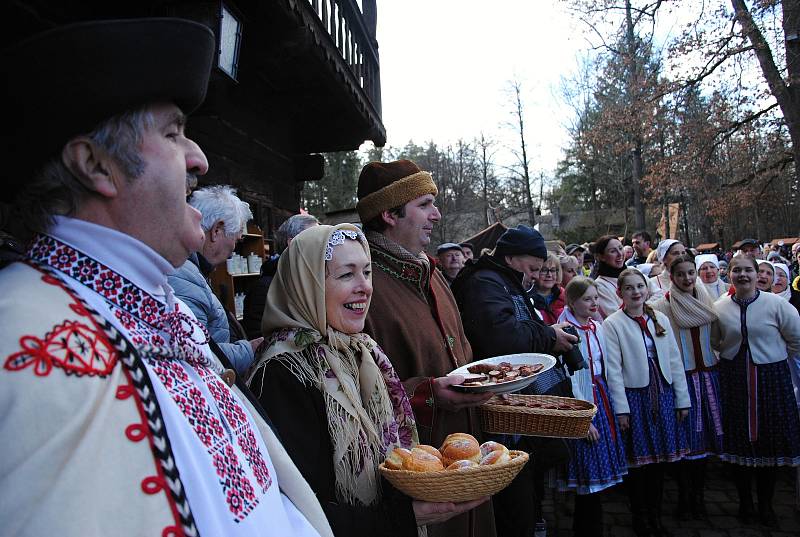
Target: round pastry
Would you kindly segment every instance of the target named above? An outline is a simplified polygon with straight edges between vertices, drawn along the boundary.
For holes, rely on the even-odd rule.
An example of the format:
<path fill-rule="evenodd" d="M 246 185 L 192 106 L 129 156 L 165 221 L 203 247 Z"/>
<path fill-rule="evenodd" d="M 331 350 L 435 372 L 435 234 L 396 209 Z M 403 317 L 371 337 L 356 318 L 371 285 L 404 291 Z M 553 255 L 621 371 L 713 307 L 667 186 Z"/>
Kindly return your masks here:
<path fill-rule="evenodd" d="M 508 448 L 502 444 L 498 442 L 494 441 L 488 441 L 481 444 L 480 449 L 482 457 L 493 451 L 501 451 L 508 452 Z"/>
<path fill-rule="evenodd" d="M 474 467 L 479 466 L 474 461 L 470 460 L 458 460 L 454 462 L 447 466 L 446 470 L 460 470 L 466 468 Z"/>
<path fill-rule="evenodd" d="M 441 461 L 436 457 L 423 449 L 413 448 L 409 457 L 403 461 L 403 469 L 411 471 L 420 472 L 443 470 L 444 467 Z"/>
<path fill-rule="evenodd" d="M 448 436 L 445 440 L 440 451 L 443 458 L 443 463 L 447 466 L 458 460 L 471 460 L 479 463 L 481 455 L 480 446 L 475 438 L 471 435 L 464 433 L 455 433 Z"/>
<path fill-rule="evenodd" d="M 505 451 L 499 450 L 495 450 L 490 452 L 481 458 L 480 465 L 488 465 L 499 464 L 511 461 L 510 455 L 507 450 Z"/>
<path fill-rule="evenodd" d="M 414 447 L 421 449 L 429 453 L 437 458 L 441 461 L 442 460 L 442 456 L 439 450 L 432 446 L 423 444 L 420 444 Z"/>
<path fill-rule="evenodd" d="M 398 447 L 395 448 L 388 454 L 384 463 L 385 468 L 395 470 L 403 469 L 403 461 L 411 457 L 411 451 L 405 448 Z"/>

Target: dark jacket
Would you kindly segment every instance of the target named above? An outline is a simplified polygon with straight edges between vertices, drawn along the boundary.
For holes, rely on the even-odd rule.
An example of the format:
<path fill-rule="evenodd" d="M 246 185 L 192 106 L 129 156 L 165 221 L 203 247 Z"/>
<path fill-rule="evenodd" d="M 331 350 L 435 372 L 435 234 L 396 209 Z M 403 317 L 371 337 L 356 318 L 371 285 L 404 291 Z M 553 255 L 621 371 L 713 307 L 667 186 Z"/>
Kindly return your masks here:
<path fill-rule="evenodd" d="M 247 335 L 247 339 L 254 339 L 262 336 L 261 324 L 267 298 L 269 286 L 277 270 L 278 261 L 279 257 L 276 255 L 271 257 L 263 263 L 259 280 L 252 285 L 248 290 L 244 299 L 243 312 L 243 319 L 241 323 Z"/>
<path fill-rule="evenodd" d="M 555 341 L 555 332 L 538 318 L 522 285 L 522 274 L 507 266 L 503 260 L 485 254 L 475 262 L 464 267 L 451 287 L 460 311 L 465 332 L 472 347 L 475 360 L 494 356 L 525 352 L 550 353 Z"/>
<path fill-rule="evenodd" d="M 285 449 L 316 495 L 336 536 L 389 536 L 417 537 L 417 529 L 410 498 L 400 493 L 382 479 L 382 500 L 377 504 L 371 507 L 350 505 L 338 501 L 335 492 L 335 472 L 333 464 L 333 447 L 330 436 L 325 404 L 322 393 L 312 385 L 305 386 L 283 365 L 275 360 L 264 364 L 265 374 L 255 374 L 250 387 L 269 414 Z"/>

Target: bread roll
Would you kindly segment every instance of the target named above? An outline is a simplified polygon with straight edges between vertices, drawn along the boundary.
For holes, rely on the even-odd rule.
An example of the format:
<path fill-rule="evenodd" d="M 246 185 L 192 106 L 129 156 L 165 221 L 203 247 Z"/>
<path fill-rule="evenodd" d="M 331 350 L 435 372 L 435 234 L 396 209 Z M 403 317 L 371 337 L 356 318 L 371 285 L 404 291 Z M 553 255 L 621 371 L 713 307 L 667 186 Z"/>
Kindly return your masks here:
<path fill-rule="evenodd" d="M 448 436 L 445 440 L 440 451 L 443 458 L 443 463 L 447 466 L 458 460 L 471 460 L 478 463 L 481 457 L 480 446 L 476 439 L 471 435 L 464 433 L 455 433 Z"/>
<path fill-rule="evenodd" d="M 423 449 L 413 448 L 409 457 L 403 461 L 403 469 L 411 471 L 420 472 L 443 470 L 444 467 L 441 461 L 436 457 Z"/>
<path fill-rule="evenodd" d="M 403 468 L 403 461 L 411 456 L 411 451 L 405 448 L 398 447 L 388 454 L 384 463 L 385 468 L 394 470 L 398 470 Z"/>
<path fill-rule="evenodd" d="M 429 453 L 437 458 L 441 461 L 442 460 L 442 456 L 439 450 L 432 446 L 423 444 L 420 444 L 414 447 L 421 449 Z"/>
<path fill-rule="evenodd" d="M 479 465 L 473 461 L 469 460 L 459 460 L 454 462 L 447 466 L 446 470 L 459 470 L 465 468 L 475 467 Z"/>
<path fill-rule="evenodd" d="M 493 451 L 501 451 L 508 452 L 508 448 L 502 444 L 495 441 L 488 441 L 483 443 L 480 447 L 482 457 Z"/>
<path fill-rule="evenodd" d="M 506 462 L 510 462 L 511 458 L 507 450 L 505 451 L 499 450 L 495 450 L 490 452 L 481 458 L 480 465 L 488 465 L 501 464 Z"/>

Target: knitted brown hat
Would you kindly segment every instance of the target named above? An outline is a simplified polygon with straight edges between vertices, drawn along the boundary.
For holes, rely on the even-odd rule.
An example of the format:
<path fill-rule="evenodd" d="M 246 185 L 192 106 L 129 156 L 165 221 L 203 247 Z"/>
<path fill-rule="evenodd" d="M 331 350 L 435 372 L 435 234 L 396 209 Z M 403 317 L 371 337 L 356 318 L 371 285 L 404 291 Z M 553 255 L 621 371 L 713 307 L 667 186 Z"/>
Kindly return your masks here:
<path fill-rule="evenodd" d="M 363 167 L 359 178 L 357 194 L 359 200 L 356 207 L 362 222 L 367 222 L 389 209 L 403 205 L 421 196 L 428 194 L 437 195 L 438 191 L 429 172 L 422 171 L 415 163 L 409 160 L 401 160 L 387 163 L 377 162 L 371 162 Z"/>

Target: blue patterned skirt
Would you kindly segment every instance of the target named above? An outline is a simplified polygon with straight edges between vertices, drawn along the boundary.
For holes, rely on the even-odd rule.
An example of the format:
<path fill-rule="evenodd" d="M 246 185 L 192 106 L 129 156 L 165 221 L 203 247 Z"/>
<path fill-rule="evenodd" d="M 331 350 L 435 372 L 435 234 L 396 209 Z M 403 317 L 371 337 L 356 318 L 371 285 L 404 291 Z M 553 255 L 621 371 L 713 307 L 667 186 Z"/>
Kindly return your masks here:
<path fill-rule="evenodd" d="M 625 390 L 630 411 L 630 428 L 623 434 L 629 467 L 637 467 L 653 463 L 672 462 L 682 459 L 689 451 L 684 427 L 679 426 L 675 413 L 674 394 L 672 388 L 654 366 L 652 360 L 648 360 L 651 371 L 650 378 L 657 378 L 659 383 L 658 412 L 654 416 L 650 386 L 639 388 L 626 388 Z"/>
<path fill-rule="evenodd" d="M 685 459 L 699 459 L 722 452 L 723 433 L 721 405 L 720 400 L 719 373 L 716 367 L 710 370 L 687 372 L 686 377 L 691 404 L 689 418 L 684 420 L 679 426 L 688 442 L 689 452 Z"/>
<path fill-rule="evenodd" d="M 559 469 L 557 479 L 559 490 L 574 490 L 579 494 L 589 494 L 600 491 L 621 482 L 623 477 L 628 472 L 624 444 L 608 394 L 608 388 L 602 376 L 594 377 L 594 397 L 598 404 L 598 409 L 592 423 L 601 436 L 595 444 L 587 439 L 568 440 L 571 458 L 567 465 Z"/>
<path fill-rule="evenodd" d="M 800 422 L 787 361 L 756 365 L 757 390 L 755 415 L 758 420 L 753 429 L 758 433 L 754 442 L 750 441 L 748 416 L 750 409 L 747 381 L 747 357 L 742 353 L 732 360 L 722 359 L 719 364 L 721 396 L 723 408 L 723 448 L 720 458 L 726 461 L 745 466 L 800 466 Z"/>

